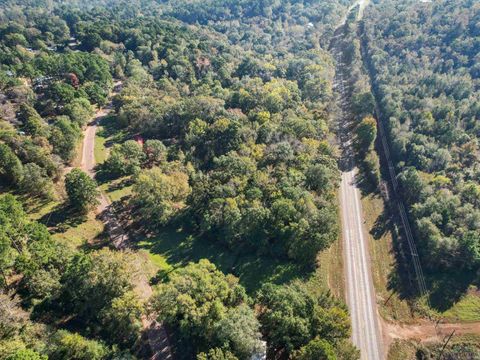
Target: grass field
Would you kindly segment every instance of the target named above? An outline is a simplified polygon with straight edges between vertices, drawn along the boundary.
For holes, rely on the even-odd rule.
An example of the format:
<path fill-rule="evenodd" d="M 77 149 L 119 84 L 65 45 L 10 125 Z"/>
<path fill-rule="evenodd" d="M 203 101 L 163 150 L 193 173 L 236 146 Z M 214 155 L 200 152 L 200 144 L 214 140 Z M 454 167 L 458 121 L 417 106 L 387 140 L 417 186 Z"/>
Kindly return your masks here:
<path fill-rule="evenodd" d="M 384 226 L 385 220 L 383 216 L 384 212 L 384 203 L 382 198 L 375 194 L 369 194 L 362 197 L 362 203 L 369 239 L 369 245 L 372 267 L 372 273 L 377 296 L 380 314 L 386 319 L 401 322 L 408 323 L 414 320 L 410 307 L 407 301 L 402 299 L 400 295 L 394 290 L 393 284 L 396 280 L 396 260 L 393 253 L 392 238 L 392 233 L 388 226 Z"/>
<path fill-rule="evenodd" d="M 307 284 L 312 289 L 310 291 L 330 289 L 335 296 L 345 301 L 345 290 L 343 262 L 343 254 L 342 239 L 339 238 L 336 242 L 333 243 L 329 249 L 318 254 L 317 261 L 318 266 L 314 274 L 312 274 Z"/>
<path fill-rule="evenodd" d="M 107 158 L 108 154 L 108 150 L 105 146 L 107 139 L 105 136 L 105 132 L 101 126 L 100 125 L 97 129 L 95 139 L 94 149 L 94 153 L 95 163 L 98 164 L 102 164 Z"/>
<path fill-rule="evenodd" d="M 464 296 L 450 308 L 444 312 L 439 314 L 441 317 L 450 322 L 473 322 L 480 321 L 480 295 L 477 289 L 472 286 L 468 293 Z"/>
<path fill-rule="evenodd" d="M 126 176 L 118 179 L 111 180 L 100 185 L 99 189 L 107 195 L 112 202 L 117 201 L 127 196 L 130 196 L 132 192 L 132 186 L 131 182 L 130 177 Z"/>
<path fill-rule="evenodd" d="M 145 251 L 153 263 L 163 272 L 167 272 L 175 268 L 184 266 L 190 262 L 196 262 L 204 258 L 209 260 L 225 273 L 231 273 L 240 278 L 240 282 L 252 295 L 264 282 L 270 282 L 281 284 L 297 278 L 306 279 L 309 274 L 290 261 L 282 261 L 260 256 L 254 253 L 248 254 L 241 254 L 233 250 L 228 249 L 207 239 L 193 237 L 184 232 L 181 228 L 170 228 L 162 229 L 155 237 L 146 238 L 138 243 L 139 251 Z"/>
<path fill-rule="evenodd" d="M 82 220 L 73 225 L 62 226 L 63 224 L 59 227 L 61 231 L 53 233 L 53 237 L 63 243 L 76 248 L 82 246 L 95 243 L 101 240 L 104 235 L 104 226 L 102 222 L 98 220 L 93 212 L 90 212 L 89 214 L 82 218 Z"/>
<path fill-rule="evenodd" d="M 372 273 L 377 294 L 380 313 L 385 319 L 403 323 L 409 323 L 414 322 L 416 317 L 428 314 L 437 318 L 441 318 L 449 322 L 469 322 L 480 321 L 480 293 L 474 286 L 468 291 L 464 291 L 464 295 L 453 301 L 446 299 L 450 297 L 447 290 L 438 291 L 437 295 L 434 288 L 430 301 L 434 307 L 429 309 L 424 301 L 415 302 L 414 310 L 406 299 L 402 299 L 401 295 L 396 291 L 398 278 L 397 274 L 396 261 L 393 251 L 392 241 L 392 233 L 388 225 L 384 228 L 378 225 L 386 223 L 383 217 L 384 205 L 382 198 L 373 194 L 369 194 L 362 197 L 362 204 L 369 233 L 369 242 L 372 265 Z M 462 282 L 466 284 L 470 282 L 459 274 L 460 279 L 455 280 L 455 275 L 447 275 L 448 279 L 458 284 Z M 436 278 L 437 283 L 442 281 Z"/>
<path fill-rule="evenodd" d="M 97 219 L 95 213 L 91 212 L 87 215 L 79 215 L 71 213 L 69 209 L 65 207 L 65 203 L 62 199 L 46 201 L 36 198 L 27 198 L 20 196 L 20 198 L 30 219 L 38 221 L 49 227 L 53 237 L 66 245 L 74 247 L 79 247 L 88 242 L 92 242 L 102 237 L 104 229 L 102 222 Z"/>

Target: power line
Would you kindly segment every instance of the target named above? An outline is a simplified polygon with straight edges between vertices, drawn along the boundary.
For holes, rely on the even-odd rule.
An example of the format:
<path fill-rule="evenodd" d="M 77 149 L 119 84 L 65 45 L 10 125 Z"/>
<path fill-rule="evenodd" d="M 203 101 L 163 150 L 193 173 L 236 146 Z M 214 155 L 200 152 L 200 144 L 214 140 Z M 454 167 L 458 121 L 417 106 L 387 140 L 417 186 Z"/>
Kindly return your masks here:
<path fill-rule="evenodd" d="M 420 295 L 425 297 L 428 304 L 429 302 L 428 296 L 428 291 L 418 253 L 416 244 L 412 232 L 408 217 L 403 203 L 398 195 L 398 181 L 394 166 L 390 156 L 389 146 L 378 106 L 378 105 L 375 99 L 375 110 L 379 132 L 385 157 L 392 186 L 395 200 L 401 220 L 402 225 L 408 245 L 413 264 Z"/>

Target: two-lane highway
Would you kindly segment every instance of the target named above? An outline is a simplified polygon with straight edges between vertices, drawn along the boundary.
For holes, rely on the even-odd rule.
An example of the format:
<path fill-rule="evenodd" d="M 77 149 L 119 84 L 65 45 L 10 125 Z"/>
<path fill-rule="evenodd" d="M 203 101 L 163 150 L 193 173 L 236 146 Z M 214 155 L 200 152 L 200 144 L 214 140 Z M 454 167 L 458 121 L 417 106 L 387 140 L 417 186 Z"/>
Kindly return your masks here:
<path fill-rule="evenodd" d="M 340 202 L 345 271 L 346 298 L 351 317 L 352 329 L 352 342 L 361 350 L 361 360 L 383 360 L 385 356 L 375 292 L 371 270 L 367 232 L 365 228 L 361 200 L 361 195 L 356 182 L 357 167 L 355 165 L 355 152 L 353 145 L 354 134 L 350 106 L 351 101 L 348 89 L 348 84 L 345 80 L 349 74 L 349 70 L 342 61 L 343 25 L 342 23 L 337 30 L 332 42 L 331 50 L 336 60 L 335 90 L 337 97 L 338 115 L 337 122 L 342 152 L 341 166 L 342 174 L 340 189 Z M 368 0 L 358 0 L 348 11 L 358 11 L 357 19 L 361 18 L 364 9 L 367 4 Z"/>
<path fill-rule="evenodd" d="M 359 190 L 355 183 L 356 167 L 342 173 L 340 201 L 341 201 L 342 223 L 342 231 L 344 246 L 346 288 L 347 303 L 350 311 L 352 322 L 352 341 L 361 351 L 361 359 L 378 360 L 383 359 L 382 339 L 380 335 L 380 329 L 376 304 L 376 300 L 370 268 L 367 238 L 365 234 L 364 224 Z"/>

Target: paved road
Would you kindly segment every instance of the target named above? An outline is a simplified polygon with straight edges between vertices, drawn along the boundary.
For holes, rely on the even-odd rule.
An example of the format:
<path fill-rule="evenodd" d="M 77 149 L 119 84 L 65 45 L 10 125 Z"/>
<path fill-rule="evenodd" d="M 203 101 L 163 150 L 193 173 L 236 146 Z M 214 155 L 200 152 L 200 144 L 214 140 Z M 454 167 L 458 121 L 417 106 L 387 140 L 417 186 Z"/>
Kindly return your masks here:
<path fill-rule="evenodd" d="M 368 251 L 368 239 L 365 234 L 359 190 L 355 183 L 356 167 L 342 173 L 341 192 L 342 231 L 343 233 L 345 265 L 346 269 L 347 303 L 350 311 L 352 323 L 352 341 L 361 351 L 361 359 L 378 360 L 383 359 L 382 338 L 380 334 L 380 327 L 376 303 L 376 299 L 370 267 L 370 259 Z"/>
<path fill-rule="evenodd" d="M 340 25 L 332 42 L 332 50 L 337 62 L 335 88 L 338 98 L 337 102 L 339 110 L 337 119 L 342 148 L 342 160 L 341 164 L 342 172 L 340 191 L 340 204 L 342 219 L 342 233 L 344 254 L 346 289 L 347 304 L 350 310 L 352 327 L 352 341 L 361 350 L 361 360 L 379 360 L 384 359 L 383 342 L 372 277 L 367 234 L 365 227 L 361 202 L 361 195 L 356 182 L 357 167 L 355 165 L 355 153 L 352 147 L 353 132 L 350 117 L 350 101 L 347 89 L 347 84 L 344 78 L 350 73 L 342 62 L 340 45 L 342 44 L 342 25 Z M 349 11 L 359 11 L 357 19 L 361 17 L 368 0 L 359 0 L 351 7 Z"/>

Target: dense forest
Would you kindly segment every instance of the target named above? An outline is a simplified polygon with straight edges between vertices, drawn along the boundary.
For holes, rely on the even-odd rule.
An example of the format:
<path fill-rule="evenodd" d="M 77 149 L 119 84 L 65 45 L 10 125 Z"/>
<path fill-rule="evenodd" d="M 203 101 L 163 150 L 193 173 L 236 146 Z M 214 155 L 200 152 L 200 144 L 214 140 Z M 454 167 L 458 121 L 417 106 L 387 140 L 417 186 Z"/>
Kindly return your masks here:
<path fill-rule="evenodd" d="M 474 0 L 372 0 L 361 19 L 355 0 L 4 0 L 0 2 L 0 360 L 62 360 L 145 359 L 159 355 L 159 344 L 177 360 L 355 360 L 360 358 L 344 298 L 346 289 L 340 226 L 339 188 L 347 167 L 355 163 L 360 171 L 352 182 L 363 194 L 354 226 L 368 237 L 372 272 L 395 270 L 389 279 L 387 299 L 374 283 L 372 317 L 380 317 L 392 295 L 397 303 L 408 293 L 408 311 L 425 323 L 451 305 L 479 283 L 480 259 L 480 4 Z M 376 125 L 385 126 L 399 186 L 395 193 L 405 203 L 433 303 L 419 304 L 416 292 L 401 288 L 412 264 L 398 252 L 403 233 L 382 245 L 395 254 L 378 264 L 374 230 L 396 229 L 396 216 L 385 180 L 387 168 Z M 412 345 L 417 359 L 477 355 L 477 347 L 458 342 L 446 348 L 434 343 Z M 386 209 L 370 234 L 365 231 L 374 213 L 369 193 Z M 469 307 L 478 306 L 478 286 L 474 291 Z M 354 287 L 369 284 L 363 273 Z M 94 164 L 86 164 L 86 153 L 91 150 Z"/>
<path fill-rule="evenodd" d="M 386 125 L 393 157 L 396 162 L 401 196 L 408 206 L 410 218 L 414 228 L 422 263 L 429 273 L 448 272 L 462 272 L 467 274 L 468 281 L 478 281 L 475 275 L 480 266 L 479 151 L 480 81 L 479 55 L 480 47 L 480 3 L 468 0 L 454 1 L 423 2 L 413 1 L 384 1 L 376 3 L 366 15 L 363 32 L 368 62 L 381 111 L 382 122 Z M 386 18 L 390 21 L 379 21 Z"/>
<path fill-rule="evenodd" d="M 339 236 L 336 194 L 339 178 L 336 147 L 331 130 L 334 63 L 327 49 L 335 28 L 345 14 L 350 1 L 157 1 L 41 1 L 7 0 L 0 7 L 0 167 L 2 194 L 0 198 L 0 263 L 1 277 L 0 334 L 0 359 L 131 359 L 149 356 L 142 321 L 155 316 L 168 329 L 177 359 L 248 359 L 266 352 L 269 358 L 324 359 L 358 359 L 358 351 L 349 343 L 350 327 L 346 306 L 325 288 L 313 293 L 301 279 L 286 283 L 259 283 L 255 292 L 247 292 L 240 279 L 223 271 L 206 259 L 155 275 L 152 295 L 147 297 L 138 284 L 151 275 L 135 249 L 120 251 L 86 242 L 78 246 L 53 236 L 48 214 L 38 220 L 31 217 L 26 205 L 32 201 L 64 203 L 64 214 L 88 214 L 97 206 L 97 183 L 77 167 L 83 129 L 100 107 L 108 105 L 114 82 L 121 82 L 121 90 L 112 100 L 114 114 L 109 117 L 121 140 L 109 148 L 108 157 L 97 169 L 97 182 L 122 179 L 132 187 L 132 194 L 118 206 L 142 236 L 152 236 L 173 223 L 182 225 L 189 233 L 229 252 L 252 254 L 292 264 L 310 273 L 316 268 L 317 254 L 327 249 Z"/>

